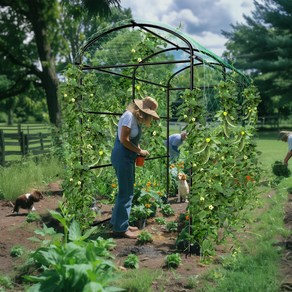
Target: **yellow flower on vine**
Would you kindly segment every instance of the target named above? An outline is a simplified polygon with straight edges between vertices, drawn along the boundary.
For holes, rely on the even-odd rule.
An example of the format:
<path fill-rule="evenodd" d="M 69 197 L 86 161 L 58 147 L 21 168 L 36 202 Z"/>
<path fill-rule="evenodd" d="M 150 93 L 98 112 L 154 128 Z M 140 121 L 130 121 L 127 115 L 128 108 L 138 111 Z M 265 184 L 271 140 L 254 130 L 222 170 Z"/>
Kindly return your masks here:
<path fill-rule="evenodd" d="M 225 110 L 223 113 L 224 116 L 227 116 L 228 114 Z"/>
<path fill-rule="evenodd" d="M 211 210 L 213 210 L 214 206 L 213 208 L 213 205 L 209 205 L 208 209 L 209 208 Z"/>
<path fill-rule="evenodd" d="M 105 153 L 101 150 L 99 152 L 100 157 L 101 156 Z"/>
<path fill-rule="evenodd" d="M 150 208 L 151 206 L 151 204 L 145 204 L 146 209 L 147 208 Z"/>
<path fill-rule="evenodd" d="M 82 184 L 81 181 L 79 181 L 76 183 L 80 186 Z"/>
<path fill-rule="evenodd" d="M 241 134 L 242 136 L 246 134 L 245 133 L 244 131 L 241 131 Z"/>
<path fill-rule="evenodd" d="M 112 188 L 116 188 L 117 186 L 117 184 L 113 183 L 112 182 L 112 186 L 111 184 Z"/>
<path fill-rule="evenodd" d="M 157 132 L 156 134 L 156 131 L 153 131 L 153 136 L 156 136 Z"/>
<path fill-rule="evenodd" d="M 135 53 L 136 52 L 134 48 L 130 51 L 133 53 Z"/>
<path fill-rule="evenodd" d="M 74 103 L 75 102 L 75 98 L 72 98 L 71 101 L 72 102 Z"/>
<path fill-rule="evenodd" d="M 206 140 L 206 143 L 208 143 L 212 140 L 210 138 L 206 138 L 205 142 Z"/>
<path fill-rule="evenodd" d="M 185 115 L 183 116 L 185 120 L 188 116 L 186 115 Z"/>
<path fill-rule="evenodd" d="M 200 198 L 200 202 L 201 200 L 202 202 L 206 199 L 205 198 L 201 196 Z"/>
<path fill-rule="evenodd" d="M 152 186 L 151 185 L 151 182 L 147 182 L 146 185 L 148 187 Z"/>
<path fill-rule="evenodd" d="M 73 182 L 73 178 L 70 178 L 70 182 Z"/>
<path fill-rule="evenodd" d="M 91 97 L 95 96 L 91 93 L 90 96 Z"/>
<path fill-rule="evenodd" d="M 192 118 L 192 122 L 195 122 L 196 119 L 194 118 Z"/>
<path fill-rule="evenodd" d="M 137 60 L 139 63 L 143 61 L 141 60 L 143 59 L 139 58 Z"/>
<path fill-rule="evenodd" d="M 64 95 L 65 99 L 67 96 L 67 94 L 65 92 Z"/>

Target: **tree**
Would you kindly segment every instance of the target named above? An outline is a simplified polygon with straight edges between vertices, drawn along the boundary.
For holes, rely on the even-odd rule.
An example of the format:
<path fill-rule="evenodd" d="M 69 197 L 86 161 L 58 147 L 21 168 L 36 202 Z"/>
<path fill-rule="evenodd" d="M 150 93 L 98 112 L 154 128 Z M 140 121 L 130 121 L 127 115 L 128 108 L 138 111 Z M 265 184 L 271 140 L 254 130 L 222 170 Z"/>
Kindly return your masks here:
<path fill-rule="evenodd" d="M 6 82 L 2 83 L 0 78 L 0 100 L 13 97 L 17 94 L 25 92 L 31 85 L 36 86 L 41 86 L 45 92 L 50 122 L 56 125 L 59 125 L 60 113 L 57 91 L 58 87 L 58 81 L 56 69 L 56 58 L 62 58 L 59 53 L 67 44 L 61 41 L 63 39 L 61 34 L 63 29 L 61 20 L 61 8 L 64 6 L 82 8 L 90 15 L 96 14 L 102 16 L 109 16 L 112 6 L 120 7 L 120 0 L 86 0 L 82 1 L 66 0 L 62 1 L 54 0 L 16 0 L 12 1 L 6 0 L 0 0 L 0 7 L 1 11 L 0 18 L 0 47 L 1 67 L 0 74 L 6 76 Z M 81 15 L 81 8 L 77 14 Z"/>
<path fill-rule="evenodd" d="M 259 113 L 262 115 L 278 113 L 282 115 L 286 115 L 291 111 L 292 107 L 291 97 L 292 87 L 291 75 L 292 73 L 292 2 L 287 0 L 263 0 L 262 2 L 254 1 L 255 9 L 251 16 L 244 16 L 247 24 L 240 24 L 232 25 L 232 32 L 222 32 L 228 39 L 226 46 L 227 50 L 223 55 L 232 61 L 236 68 L 243 69 L 254 79 L 255 85 L 260 89 L 262 101 L 259 108 Z"/>

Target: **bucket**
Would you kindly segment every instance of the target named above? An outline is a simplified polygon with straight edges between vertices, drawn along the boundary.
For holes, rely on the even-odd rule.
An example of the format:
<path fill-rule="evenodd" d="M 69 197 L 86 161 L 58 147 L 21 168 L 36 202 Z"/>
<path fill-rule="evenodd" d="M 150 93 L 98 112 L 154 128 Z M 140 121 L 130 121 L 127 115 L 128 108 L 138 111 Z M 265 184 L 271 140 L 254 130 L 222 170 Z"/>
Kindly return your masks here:
<path fill-rule="evenodd" d="M 136 161 L 136 166 L 143 166 L 144 164 L 145 157 L 141 156 L 137 156 Z"/>

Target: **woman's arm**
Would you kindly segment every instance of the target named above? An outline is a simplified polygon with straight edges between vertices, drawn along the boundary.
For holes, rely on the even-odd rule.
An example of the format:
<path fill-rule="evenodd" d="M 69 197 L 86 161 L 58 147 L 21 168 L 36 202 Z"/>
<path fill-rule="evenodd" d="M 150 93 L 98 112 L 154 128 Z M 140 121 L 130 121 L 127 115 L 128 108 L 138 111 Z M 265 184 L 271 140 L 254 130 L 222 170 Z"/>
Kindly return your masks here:
<path fill-rule="evenodd" d="M 130 137 L 130 133 L 131 129 L 125 126 L 122 126 L 121 132 L 120 139 L 121 144 L 128 149 L 140 155 L 144 156 L 149 155 L 149 152 L 147 150 L 143 150 L 136 146 L 132 143 L 131 144 Z"/>
<path fill-rule="evenodd" d="M 284 164 L 287 165 L 288 165 L 288 162 L 292 155 L 292 150 L 288 151 L 288 152 L 285 157 L 284 160 Z"/>

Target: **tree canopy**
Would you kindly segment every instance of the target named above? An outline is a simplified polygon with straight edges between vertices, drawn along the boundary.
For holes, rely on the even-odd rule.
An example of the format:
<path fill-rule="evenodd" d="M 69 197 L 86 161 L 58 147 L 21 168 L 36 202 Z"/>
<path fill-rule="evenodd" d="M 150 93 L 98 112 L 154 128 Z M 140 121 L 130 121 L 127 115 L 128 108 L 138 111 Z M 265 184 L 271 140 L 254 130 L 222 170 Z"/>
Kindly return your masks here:
<path fill-rule="evenodd" d="M 0 101 L 33 91 L 33 87 L 37 90 L 37 94 L 40 94 L 39 88 L 46 99 L 50 122 L 57 125 L 59 121 L 60 110 L 58 100 L 58 85 L 59 81 L 58 74 L 67 63 L 73 61 L 74 55 L 85 39 L 95 32 L 100 25 L 104 25 L 104 19 L 110 15 L 116 8 L 120 8 L 120 0 L 104 0 L 100 1 L 92 0 L 64 0 L 60 1 L 54 0 L 47 1 L 39 0 L 18 0 L 12 1 L 4 0 L 0 0 L 0 60 Z M 129 10 L 124 13 L 116 13 L 115 19 L 122 17 L 122 15 L 131 15 Z"/>
<path fill-rule="evenodd" d="M 235 67 L 239 69 L 244 69 L 254 80 L 255 84 L 259 89 L 261 93 L 262 102 L 259 107 L 259 111 L 260 115 L 277 114 L 284 116 L 290 113 L 292 106 L 291 96 L 292 90 L 292 83 L 291 79 L 292 69 L 292 1 L 286 0 L 265 0 L 261 1 L 254 1 L 255 9 L 250 16 L 244 16 L 247 24 L 238 23 L 232 26 L 231 32 L 222 32 L 228 39 L 226 46 L 227 50 L 223 55 L 233 62 Z"/>

